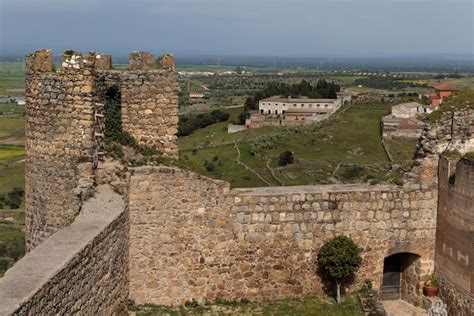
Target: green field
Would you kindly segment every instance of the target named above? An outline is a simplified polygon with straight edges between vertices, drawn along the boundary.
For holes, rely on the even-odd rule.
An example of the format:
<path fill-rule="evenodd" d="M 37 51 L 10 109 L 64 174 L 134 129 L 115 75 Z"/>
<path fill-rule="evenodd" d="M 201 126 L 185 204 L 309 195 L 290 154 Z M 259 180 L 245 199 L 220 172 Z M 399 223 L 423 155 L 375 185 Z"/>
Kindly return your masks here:
<path fill-rule="evenodd" d="M 25 251 L 25 238 L 23 222 L 24 224 L 24 212 L 16 212 L 4 210 L 0 210 L 0 277 L 3 276 L 4 272 L 16 261 L 24 255 Z"/>
<path fill-rule="evenodd" d="M 4 98 L 10 96 L 17 96 L 22 95 L 21 89 L 22 91 L 25 87 L 24 74 L 24 67 L 23 63 L 17 62 L 0 62 L 0 98 Z"/>
<path fill-rule="evenodd" d="M 283 315 L 295 315 L 324 316 L 328 315 L 335 316 L 354 316 L 363 315 L 360 305 L 357 299 L 356 295 L 346 295 L 341 304 L 335 304 L 334 300 L 330 298 L 319 298 L 307 297 L 300 299 L 292 299 L 261 303 L 255 302 L 244 303 L 219 301 L 215 303 L 190 307 L 181 306 L 175 308 L 164 306 L 150 304 L 134 306 L 130 309 L 140 316 L 163 315 L 175 316 L 182 315 Z"/>
<path fill-rule="evenodd" d="M 301 185 L 346 182 L 364 182 L 374 179 L 380 180 L 389 175 L 390 163 L 381 143 L 380 119 L 390 111 L 390 104 L 352 106 L 327 126 L 314 129 L 308 128 L 259 128 L 228 135 L 226 123 L 213 124 L 179 140 L 181 164 L 185 165 L 193 170 L 211 177 L 228 181 L 235 187 L 248 187 L 272 185 Z M 390 141 L 387 145 L 392 156 L 397 163 L 409 162 L 414 155 L 416 141 Z M 293 151 L 295 163 L 282 167 L 277 164 L 279 155 L 286 150 Z M 240 160 L 262 177 L 266 182 L 243 166 L 236 163 L 237 151 L 234 145 L 235 140 L 240 151 Z M 232 109 L 232 116 L 240 111 L 237 109 Z M 210 162 L 214 168 L 207 168 Z"/>
<path fill-rule="evenodd" d="M 24 116 L 25 106 L 20 106 L 16 104 L 0 104 L 0 194 L 4 194 L 16 187 L 20 188 L 24 188 L 24 169 L 25 165 L 24 161 L 25 155 L 24 141 L 25 125 L 25 120 Z"/>
<path fill-rule="evenodd" d="M 24 163 L 25 151 L 24 145 L 25 123 L 25 106 L 14 103 L 0 104 L 0 195 L 4 197 L 15 188 L 24 188 L 25 162 Z M 16 261 L 23 255 L 25 250 L 24 223 L 24 209 L 10 210 L 8 205 L 4 203 L 0 207 L 0 276 Z M 22 63 L 2 63 L 0 66 L 0 98 L 11 96 L 21 96 L 24 88 L 24 73 Z"/>
<path fill-rule="evenodd" d="M 23 146 L 13 145 L 0 145 L 0 164 L 5 163 L 11 160 L 16 160 L 20 158 L 24 157 L 25 151 Z"/>

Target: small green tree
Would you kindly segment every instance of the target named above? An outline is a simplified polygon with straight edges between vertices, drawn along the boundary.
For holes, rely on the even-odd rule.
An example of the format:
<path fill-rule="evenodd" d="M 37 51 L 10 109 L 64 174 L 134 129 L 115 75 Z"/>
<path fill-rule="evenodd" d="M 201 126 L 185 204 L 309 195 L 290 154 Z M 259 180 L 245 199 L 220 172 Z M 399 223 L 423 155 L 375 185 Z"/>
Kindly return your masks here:
<path fill-rule="evenodd" d="M 245 112 L 243 112 L 239 114 L 238 119 L 238 125 L 244 125 L 247 118 L 247 113 Z"/>
<path fill-rule="evenodd" d="M 284 151 L 284 152 L 280 154 L 278 164 L 281 166 L 285 166 L 289 164 L 292 164 L 294 161 L 293 153 L 290 151 Z"/>
<path fill-rule="evenodd" d="M 337 236 L 325 243 L 321 248 L 318 254 L 318 264 L 322 272 L 328 277 L 336 283 L 337 289 L 337 293 L 336 300 L 338 304 L 341 302 L 341 296 L 340 292 L 341 284 L 352 277 L 362 263 L 361 253 L 362 249 L 355 244 L 351 238 L 344 236 Z"/>

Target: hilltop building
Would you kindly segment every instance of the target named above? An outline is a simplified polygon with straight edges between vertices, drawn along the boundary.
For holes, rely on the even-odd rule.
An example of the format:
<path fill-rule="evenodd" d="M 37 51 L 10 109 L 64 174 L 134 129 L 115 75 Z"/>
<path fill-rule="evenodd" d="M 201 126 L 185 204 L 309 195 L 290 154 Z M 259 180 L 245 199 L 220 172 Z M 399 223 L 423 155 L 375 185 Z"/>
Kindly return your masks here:
<path fill-rule="evenodd" d="M 343 96 L 336 99 L 319 99 L 303 98 L 291 98 L 293 97 L 284 98 L 280 96 L 273 96 L 259 101 L 259 108 L 257 112 L 251 113 L 250 118 L 246 120 L 246 128 L 257 128 L 265 126 L 297 126 L 310 124 L 325 119 L 338 110 L 343 104 L 344 100 Z"/>
<path fill-rule="evenodd" d="M 438 106 L 443 103 L 443 99 L 458 91 L 460 91 L 459 90 L 447 84 L 440 83 L 436 83 L 429 86 L 430 87 L 434 90 L 432 93 L 426 94 L 424 95 L 432 106 Z"/>
<path fill-rule="evenodd" d="M 438 108 L 437 106 L 425 105 L 415 102 L 408 103 L 404 103 L 393 106 L 390 114 L 382 118 L 383 138 L 388 139 L 398 138 L 399 139 L 417 139 L 420 137 L 422 130 L 422 123 L 416 116 L 422 113 L 429 113 Z"/>
<path fill-rule="evenodd" d="M 273 96 L 259 101 L 259 111 L 261 115 L 281 115 L 296 119 L 304 119 L 309 116 L 313 117 L 330 113 L 334 113 L 342 104 L 341 99 L 321 99 L 299 98 L 282 98 L 278 96 Z"/>

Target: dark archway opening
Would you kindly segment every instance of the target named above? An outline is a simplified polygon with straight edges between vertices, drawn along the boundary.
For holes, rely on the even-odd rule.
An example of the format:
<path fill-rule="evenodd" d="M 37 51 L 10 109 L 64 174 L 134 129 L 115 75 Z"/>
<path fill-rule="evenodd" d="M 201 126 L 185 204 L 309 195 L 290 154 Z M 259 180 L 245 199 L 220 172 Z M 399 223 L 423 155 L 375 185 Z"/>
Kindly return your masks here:
<path fill-rule="evenodd" d="M 393 255 L 389 256 L 384 259 L 384 265 L 381 292 L 381 299 L 386 300 L 391 300 L 402 299 L 413 303 L 421 293 L 420 284 L 421 264 L 421 260 L 420 256 L 412 253 L 398 253 Z"/>

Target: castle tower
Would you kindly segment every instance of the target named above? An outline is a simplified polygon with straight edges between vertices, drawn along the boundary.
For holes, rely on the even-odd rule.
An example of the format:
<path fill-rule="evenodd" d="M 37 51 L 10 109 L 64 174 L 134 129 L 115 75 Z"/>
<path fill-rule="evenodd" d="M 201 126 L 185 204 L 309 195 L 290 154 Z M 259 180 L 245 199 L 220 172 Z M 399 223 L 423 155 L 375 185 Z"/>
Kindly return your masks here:
<path fill-rule="evenodd" d="M 122 121 L 123 129 L 131 134 L 141 145 L 153 146 L 171 156 L 177 156 L 178 150 L 177 144 L 178 108 L 178 95 L 179 87 L 173 59 L 170 55 L 159 56 L 155 64 L 151 54 L 147 52 L 131 52 L 129 58 L 129 70 L 121 73 L 119 86 L 121 91 L 122 113 Z"/>
<path fill-rule="evenodd" d="M 26 139 L 26 220 L 27 249 L 30 250 L 61 227 L 68 225 L 80 211 L 81 200 L 86 196 L 94 181 L 94 158 L 97 148 L 94 131 L 96 109 L 98 106 L 95 95 L 96 85 L 94 64 L 96 59 L 94 54 L 83 56 L 74 52 L 65 52 L 61 69 L 57 72 L 53 71 L 53 59 L 51 50 L 40 50 L 26 56 L 26 92 L 27 108 Z"/>
<path fill-rule="evenodd" d="M 81 210 L 82 202 L 92 194 L 96 178 L 96 169 L 104 146 L 104 123 L 106 96 L 105 92 L 108 86 L 117 85 L 121 93 L 122 128 L 133 136 L 140 144 L 154 147 L 170 156 L 177 156 L 178 92 L 177 74 L 174 68 L 174 60 L 171 55 L 164 55 L 154 62 L 152 54 L 145 52 L 134 52 L 130 54 L 129 70 L 113 70 L 110 55 L 91 53 L 85 55 L 72 51 L 65 51 L 62 56 L 62 66 L 55 72 L 51 50 L 39 50 L 26 56 L 26 90 L 27 110 L 26 139 L 26 237 L 27 249 L 30 250 L 59 229 L 69 225 Z"/>

